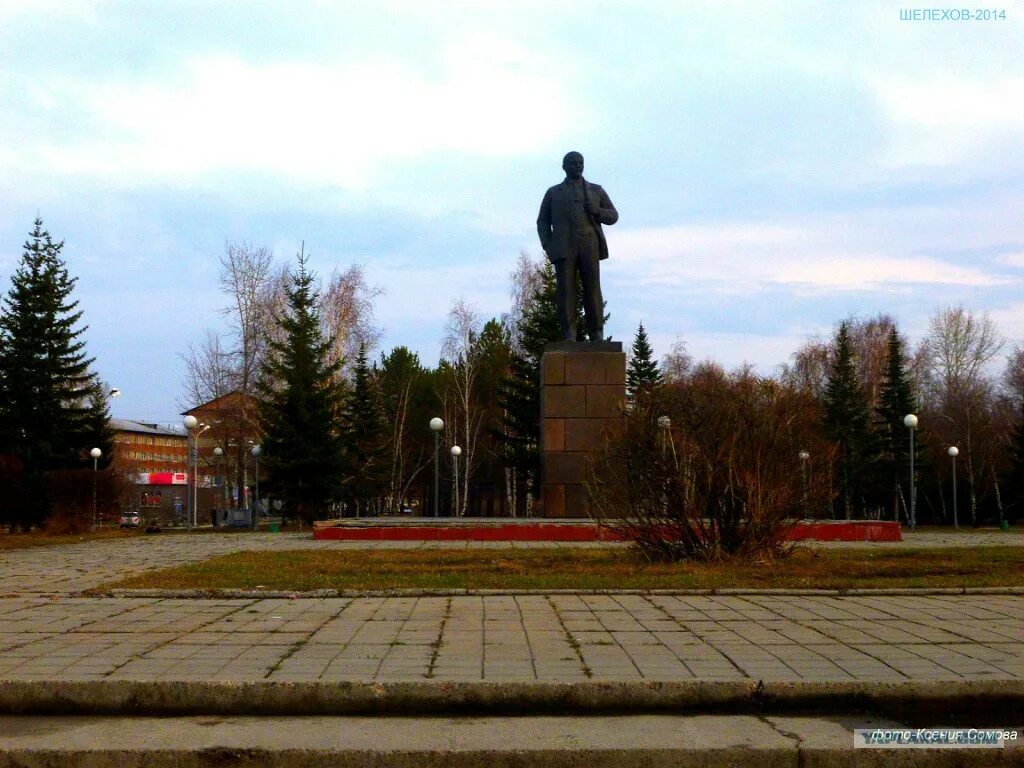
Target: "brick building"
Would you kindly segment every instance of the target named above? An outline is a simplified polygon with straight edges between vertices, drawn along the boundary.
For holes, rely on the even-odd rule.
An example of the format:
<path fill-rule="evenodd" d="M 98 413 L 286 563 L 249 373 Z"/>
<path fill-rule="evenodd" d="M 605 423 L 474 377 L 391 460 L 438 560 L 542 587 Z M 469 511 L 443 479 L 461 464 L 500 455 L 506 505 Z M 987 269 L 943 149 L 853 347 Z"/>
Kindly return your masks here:
<path fill-rule="evenodd" d="M 114 432 L 112 466 L 127 477 L 129 488 L 128 508 L 140 510 L 145 518 L 164 525 L 177 522 L 186 504 L 187 470 L 187 438 L 183 430 L 167 425 L 121 419 L 111 419 L 110 424 Z"/>
<path fill-rule="evenodd" d="M 198 503 L 200 520 L 208 519 L 210 509 L 246 507 L 255 481 L 256 462 L 251 453 L 252 446 L 262 440 L 257 421 L 258 406 L 251 397 L 237 391 L 233 391 L 184 411 L 181 416 L 194 416 L 199 423 L 195 430 L 197 471 L 199 476 L 200 496 Z M 211 490 L 204 499 L 203 489 Z M 220 457 L 215 454 L 215 448 L 220 448 Z"/>

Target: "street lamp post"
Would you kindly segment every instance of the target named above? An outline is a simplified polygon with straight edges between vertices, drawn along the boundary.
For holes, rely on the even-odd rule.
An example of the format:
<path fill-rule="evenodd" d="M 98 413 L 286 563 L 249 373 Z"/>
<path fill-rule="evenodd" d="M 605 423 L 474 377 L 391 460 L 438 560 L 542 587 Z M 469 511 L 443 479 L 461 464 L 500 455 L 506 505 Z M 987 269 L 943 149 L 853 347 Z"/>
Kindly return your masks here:
<path fill-rule="evenodd" d="M 193 489 L 196 483 L 195 472 L 194 439 L 193 431 L 198 425 L 198 419 L 192 415 L 186 415 L 183 420 L 183 424 L 187 431 L 187 466 L 186 501 L 187 505 L 186 516 L 186 528 L 191 532 L 194 507 L 193 496 Z"/>
<path fill-rule="evenodd" d="M 259 511 L 259 457 L 261 454 L 261 446 L 256 443 L 250 450 L 255 462 L 254 473 L 255 480 L 254 485 L 254 499 L 251 523 L 253 531 L 257 528 L 257 518 Z"/>
<path fill-rule="evenodd" d="M 661 457 L 664 462 L 666 453 L 667 443 L 667 435 L 671 425 L 671 421 L 670 417 L 666 415 L 658 417 L 657 422 L 659 429 L 659 438 L 661 445 Z"/>
<path fill-rule="evenodd" d="M 807 463 L 810 457 L 809 451 L 802 450 L 798 453 L 801 469 L 801 511 L 804 518 L 809 517 L 807 507 Z"/>
<path fill-rule="evenodd" d="M 909 429 L 909 443 L 910 447 L 909 456 L 910 482 L 910 508 L 909 523 L 911 531 L 916 529 L 916 495 L 914 461 L 914 434 L 918 424 L 918 417 L 913 414 L 907 414 L 904 419 L 904 425 Z"/>
<path fill-rule="evenodd" d="M 222 507 L 226 507 L 226 499 L 224 493 L 224 485 L 222 482 L 221 473 L 223 456 L 224 450 L 219 446 L 215 446 L 213 450 L 213 454 L 215 458 L 215 484 L 218 489 L 218 494 Z M 215 509 L 214 516 L 214 525 L 217 526 L 218 524 L 216 520 L 217 511 Z"/>
<path fill-rule="evenodd" d="M 440 433 L 444 426 L 444 422 L 441 418 L 435 417 L 430 420 L 429 425 L 430 429 L 434 432 L 434 441 L 435 445 L 434 456 L 434 494 L 433 515 L 439 518 L 439 453 Z"/>
<path fill-rule="evenodd" d="M 97 477 L 98 461 L 102 454 L 101 448 L 95 447 L 91 449 L 90 454 L 93 460 L 92 497 L 93 529 L 98 528 L 97 515 Z"/>
<path fill-rule="evenodd" d="M 455 503 L 454 516 L 461 516 L 459 500 L 459 476 L 458 469 L 459 457 L 463 450 L 457 445 L 453 445 L 450 451 L 454 462 L 455 494 Z"/>
<path fill-rule="evenodd" d="M 954 529 L 959 530 L 958 519 L 957 496 L 956 458 L 959 452 L 957 446 L 950 446 L 946 452 L 950 456 L 952 465 L 952 482 L 953 504 L 953 513 Z"/>

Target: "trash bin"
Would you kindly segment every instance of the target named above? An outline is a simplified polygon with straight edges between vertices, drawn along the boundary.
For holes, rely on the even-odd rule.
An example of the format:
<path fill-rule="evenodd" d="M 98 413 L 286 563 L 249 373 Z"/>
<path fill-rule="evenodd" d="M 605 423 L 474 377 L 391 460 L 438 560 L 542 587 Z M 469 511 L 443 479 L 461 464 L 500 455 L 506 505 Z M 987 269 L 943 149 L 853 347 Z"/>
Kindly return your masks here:
<path fill-rule="evenodd" d="M 279 523 L 273 522 L 269 524 L 269 532 L 274 533 L 280 533 L 280 527 Z"/>

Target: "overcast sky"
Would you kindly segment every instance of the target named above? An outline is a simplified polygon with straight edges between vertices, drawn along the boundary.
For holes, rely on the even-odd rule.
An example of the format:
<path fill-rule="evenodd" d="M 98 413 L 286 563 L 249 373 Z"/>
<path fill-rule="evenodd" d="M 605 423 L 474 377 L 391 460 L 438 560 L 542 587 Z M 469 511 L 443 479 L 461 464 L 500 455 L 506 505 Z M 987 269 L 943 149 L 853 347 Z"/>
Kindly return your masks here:
<path fill-rule="evenodd" d="M 883 2 L 423 2 L 89 2 L 73 0 L 0 0 L 0 279 L 4 292 L 36 213 L 60 239 L 89 327 L 87 341 L 102 376 L 125 393 L 113 406 L 115 416 L 176 422 L 182 390 L 181 352 L 219 323 L 218 260 L 227 239 L 271 246 L 280 259 L 292 258 L 303 239 L 320 274 L 358 262 L 384 293 L 376 308 L 385 347 L 407 344 L 434 365 L 448 308 L 463 296 L 488 317 L 509 309 L 509 274 L 521 250 L 539 254 L 534 221 L 543 191 L 561 179 L 560 157 L 571 148 L 585 153 L 587 179 L 604 185 L 621 216 L 607 231 L 611 256 L 602 268 L 612 336 L 629 342 L 642 319 L 661 354 L 679 337 L 696 358 L 713 357 L 730 367 L 748 361 L 769 374 L 808 336 L 829 333 L 841 317 L 891 312 L 911 339 L 919 338 L 935 308 L 955 303 L 990 313 L 1008 338 L 1024 340 L 1024 2 L 1000 2 L 1006 18 L 989 21 L 900 21 L 898 4 Z"/>

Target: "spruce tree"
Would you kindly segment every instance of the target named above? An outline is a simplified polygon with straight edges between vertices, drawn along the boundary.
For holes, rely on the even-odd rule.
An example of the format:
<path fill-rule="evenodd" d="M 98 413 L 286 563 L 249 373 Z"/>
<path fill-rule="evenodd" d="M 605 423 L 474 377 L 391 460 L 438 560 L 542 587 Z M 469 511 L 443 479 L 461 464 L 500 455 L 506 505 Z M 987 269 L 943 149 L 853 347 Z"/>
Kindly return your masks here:
<path fill-rule="evenodd" d="M 627 397 L 631 402 L 644 392 L 649 392 L 660 386 L 664 381 L 657 361 L 653 359 L 653 350 L 650 345 L 644 326 L 641 321 L 632 346 L 632 353 L 626 373 L 626 391 Z"/>
<path fill-rule="evenodd" d="M 342 426 L 345 451 L 345 487 L 342 496 L 357 515 L 370 511 L 378 511 L 376 502 L 381 499 L 387 480 L 387 437 L 379 395 L 368 362 L 365 345 L 361 343 L 354 369 L 353 385 L 343 409 Z"/>
<path fill-rule="evenodd" d="M 0 451 L 19 456 L 31 472 L 71 467 L 80 461 L 82 426 L 87 410 L 84 396 L 93 384 L 89 367 L 93 361 L 86 356 L 85 343 L 81 338 L 87 327 L 79 325 L 83 314 L 71 296 L 77 279 L 70 276 L 61 258 L 63 242 L 55 243 L 38 217 L 16 271 L 0 317 L 0 373 L 3 401 L 0 405 Z"/>
<path fill-rule="evenodd" d="M 1004 477 L 1004 483 L 1007 489 L 1008 508 L 1013 516 L 1019 519 L 1024 517 L 1024 394 L 1022 394 L 1018 406 L 1016 424 L 1011 434 L 1009 447 L 1010 461 Z"/>
<path fill-rule="evenodd" d="M 0 312 L 0 453 L 15 456 L 23 467 L 31 501 L 22 522 L 37 525 L 48 512 L 44 472 L 80 465 L 88 448 L 84 442 L 84 424 L 87 414 L 86 395 L 94 380 L 89 370 L 92 360 L 86 356 L 81 310 L 71 297 L 77 280 L 70 276 L 61 256 L 63 242 L 54 242 L 37 217 Z"/>
<path fill-rule="evenodd" d="M 285 503 L 285 513 L 307 521 L 326 516 L 341 496 L 342 476 L 345 464 L 344 445 L 339 423 L 344 391 L 338 376 L 342 361 L 329 362 L 330 343 L 323 338 L 313 274 L 307 270 L 305 251 L 299 251 L 297 271 L 291 274 L 291 283 L 287 290 L 288 309 L 276 320 L 281 331 L 279 342 L 272 339 L 257 388 L 260 422 L 264 435 L 261 467 L 268 472 L 267 489 Z"/>
<path fill-rule="evenodd" d="M 551 263 L 545 263 L 540 269 L 540 280 L 525 308 L 517 330 L 516 348 L 511 357 L 509 376 L 504 380 L 500 395 L 500 404 L 503 409 L 502 425 L 500 437 L 504 443 L 505 461 L 523 477 L 528 478 L 534 496 L 540 492 L 540 383 L 541 363 L 545 347 L 561 338 L 558 322 L 555 273 Z"/>
<path fill-rule="evenodd" d="M 823 397 L 824 425 L 826 433 L 838 446 L 837 466 L 839 494 L 839 511 L 847 519 L 852 518 L 857 501 L 863 508 L 868 491 L 869 478 L 876 452 L 876 442 L 871 430 L 867 396 L 858 378 L 853 359 L 848 323 L 842 322 L 836 337 L 832 363 Z"/>
<path fill-rule="evenodd" d="M 101 382 L 97 380 L 90 389 L 87 400 L 87 409 L 82 424 L 82 431 L 80 442 L 90 450 L 94 447 L 100 448 L 102 454 L 98 464 L 98 468 L 106 468 L 111 462 L 114 439 L 114 432 L 110 424 L 110 415 L 108 405 L 108 388 Z"/>
<path fill-rule="evenodd" d="M 887 347 L 887 363 L 876 409 L 876 420 L 881 452 L 879 467 L 884 487 L 892 492 L 892 515 L 894 520 L 898 520 L 901 502 L 906 506 L 911 502 L 904 491 L 909 475 L 910 437 L 903 421 L 907 414 L 916 413 L 916 400 L 905 366 L 902 340 L 894 326 L 890 332 Z M 920 467 L 920 447 L 924 441 L 918 439 L 915 443 L 915 464 Z"/>

